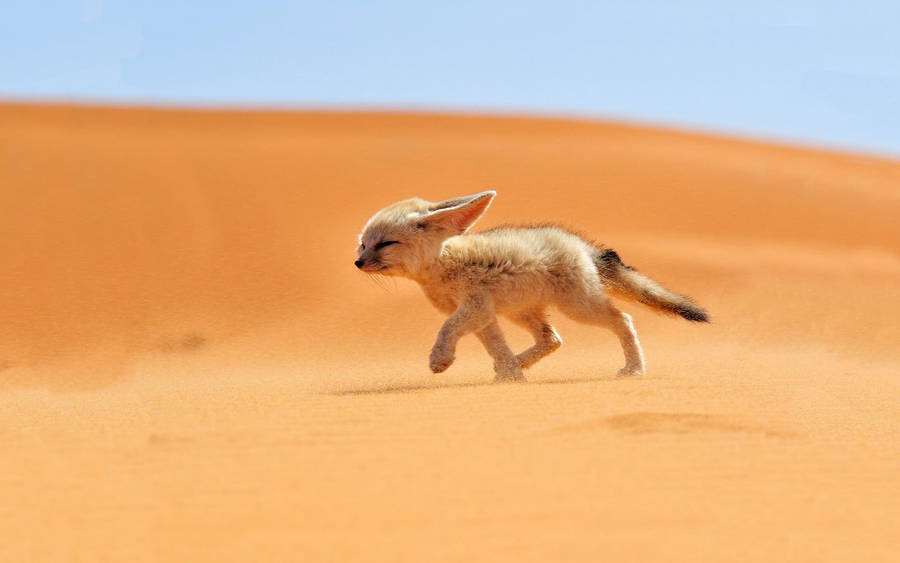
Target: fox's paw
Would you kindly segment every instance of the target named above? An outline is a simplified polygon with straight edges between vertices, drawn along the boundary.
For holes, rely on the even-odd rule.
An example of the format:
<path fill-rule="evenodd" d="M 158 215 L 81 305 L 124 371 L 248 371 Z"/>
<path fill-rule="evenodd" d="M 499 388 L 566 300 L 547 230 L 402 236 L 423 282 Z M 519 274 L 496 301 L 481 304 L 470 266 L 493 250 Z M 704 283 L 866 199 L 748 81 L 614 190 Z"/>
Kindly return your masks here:
<path fill-rule="evenodd" d="M 510 372 L 502 373 L 498 372 L 494 378 L 494 383 L 523 383 L 527 381 L 524 375 L 519 371 L 517 372 Z"/>
<path fill-rule="evenodd" d="M 455 358 L 454 354 L 438 348 L 433 348 L 430 357 L 430 368 L 433 373 L 440 373 L 446 370 L 453 362 Z"/>
<path fill-rule="evenodd" d="M 523 382 L 526 380 L 522 372 L 519 361 L 515 357 L 509 362 L 502 362 L 504 363 L 495 362 L 494 365 L 495 374 L 494 382 Z"/>
<path fill-rule="evenodd" d="M 617 375 L 620 377 L 639 377 L 644 375 L 644 369 L 640 366 L 625 366 L 618 371 Z"/>

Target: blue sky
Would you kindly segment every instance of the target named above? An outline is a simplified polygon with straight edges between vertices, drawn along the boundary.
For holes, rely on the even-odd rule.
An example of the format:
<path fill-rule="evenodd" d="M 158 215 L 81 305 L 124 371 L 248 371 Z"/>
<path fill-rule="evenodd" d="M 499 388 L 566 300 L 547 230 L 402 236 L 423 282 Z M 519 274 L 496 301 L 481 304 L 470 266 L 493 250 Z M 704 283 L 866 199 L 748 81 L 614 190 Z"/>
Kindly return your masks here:
<path fill-rule="evenodd" d="M 0 98 L 132 103 L 340 108 L 396 108 L 493 111 L 613 118 L 900 156 L 900 1 L 883 1 L 596 1 L 436 1 L 398 2 L 325 0 L 317 2 L 235 1 L 0 1 Z"/>

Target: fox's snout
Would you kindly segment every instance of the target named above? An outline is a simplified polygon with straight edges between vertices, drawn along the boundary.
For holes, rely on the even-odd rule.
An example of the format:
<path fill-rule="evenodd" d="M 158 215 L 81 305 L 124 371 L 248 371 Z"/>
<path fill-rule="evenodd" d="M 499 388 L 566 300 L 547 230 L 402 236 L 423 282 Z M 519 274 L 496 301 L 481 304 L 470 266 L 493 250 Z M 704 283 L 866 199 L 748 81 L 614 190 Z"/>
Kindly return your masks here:
<path fill-rule="evenodd" d="M 358 268 L 359 270 L 364 271 L 371 270 L 373 265 L 374 265 L 372 261 L 366 260 L 359 256 L 354 262 L 354 266 Z"/>
<path fill-rule="evenodd" d="M 367 257 L 361 254 L 354 262 L 354 266 L 358 268 L 359 270 L 367 273 L 382 272 L 386 267 L 375 257 Z"/>

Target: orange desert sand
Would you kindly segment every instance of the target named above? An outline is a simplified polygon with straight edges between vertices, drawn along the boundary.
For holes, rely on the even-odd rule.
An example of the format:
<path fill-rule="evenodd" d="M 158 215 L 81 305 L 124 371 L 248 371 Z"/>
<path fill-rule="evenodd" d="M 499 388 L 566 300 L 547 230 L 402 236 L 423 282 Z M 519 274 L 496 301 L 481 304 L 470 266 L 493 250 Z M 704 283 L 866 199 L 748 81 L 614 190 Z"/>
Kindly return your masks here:
<path fill-rule="evenodd" d="M 0 107 L 0 449 L 0 561 L 897 561 L 900 539 L 900 161 L 605 123 L 479 116 L 77 108 L 7 104 Z M 473 337 L 462 340 L 455 365 L 442 375 L 430 374 L 426 359 L 442 318 L 407 279 L 375 281 L 353 268 L 356 234 L 374 210 L 414 194 L 434 200 L 491 188 L 500 193 L 475 230 L 507 222 L 559 221 L 616 249 L 627 263 L 710 309 L 712 325 L 693 325 L 629 303 L 648 359 L 647 378 L 615 378 L 624 359 L 612 333 L 553 316 L 566 344 L 531 370 L 525 385 L 492 385 L 491 361 Z M 515 349 L 530 344 L 523 330 L 504 324 Z"/>

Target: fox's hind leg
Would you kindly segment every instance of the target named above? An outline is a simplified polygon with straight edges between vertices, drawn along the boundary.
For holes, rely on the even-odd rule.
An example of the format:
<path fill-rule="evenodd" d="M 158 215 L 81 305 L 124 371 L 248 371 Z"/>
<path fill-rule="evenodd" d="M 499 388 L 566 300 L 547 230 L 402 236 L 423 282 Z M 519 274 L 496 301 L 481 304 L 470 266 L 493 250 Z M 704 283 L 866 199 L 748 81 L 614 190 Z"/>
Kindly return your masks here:
<path fill-rule="evenodd" d="M 619 371 L 619 375 L 643 375 L 645 370 L 644 356 L 630 315 L 620 310 L 604 295 L 600 295 L 583 300 L 558 304 L 561 310 L 575 320 L 608 328 L 617 336 L 623 349 L 626 361 L 626 365 Z"/>
<path fill-rule="evenodd" d="M 525 381 L 517 358 L 509 347 L 497 322 L 495 320 L 476 333 L 476 335 L 494 360 L 495 382 L 508 381 Z"/>
<path fill-rule="evenodd" d="M 554 328 L 547 320 L 545 313 L 539 309 L 535 309 L 512 316 L 511 320 L 528 330 L 535 339 L 535 344 L 516 356 L 519 366 L 523 369 L 530 367 L 543 357 L 558 349 L 562 343 L 562 339 Z"/>

